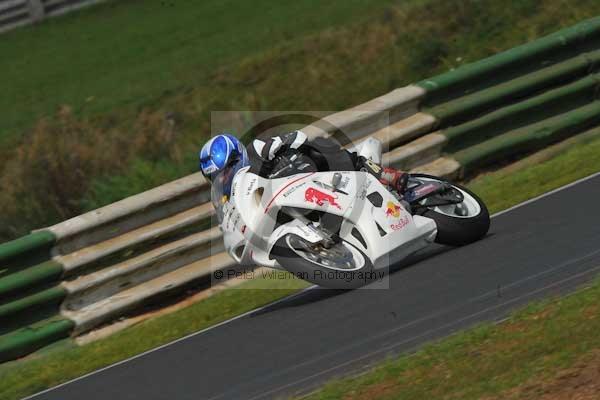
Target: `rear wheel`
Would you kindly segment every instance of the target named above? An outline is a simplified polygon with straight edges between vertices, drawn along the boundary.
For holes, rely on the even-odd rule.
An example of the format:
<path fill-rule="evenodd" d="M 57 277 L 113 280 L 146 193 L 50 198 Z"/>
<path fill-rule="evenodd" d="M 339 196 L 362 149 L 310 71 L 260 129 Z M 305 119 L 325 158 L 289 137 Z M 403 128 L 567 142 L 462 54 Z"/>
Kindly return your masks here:
<path fill-rule="evenodd" d="M 445 182 L 451 185 L 449 196 L 455 195 L 462 198 L 462 202 L 457 204 L 439 205 L 427 205 L 435 203 L 435 196 L 425 199 L 415 206 L 415 214 L 424 216 L 432 219 L 436 222 L 438 230 L 436 238 L 436 242 L 442 244 L 456 246 L 465 245 L 481 239 L 487 234 L 490 224 L 490 217 L 487 208 L 481 199 L 467 188 L 444 179 L 433 176 L 422 174 L 411 174 L 411 177 L 422 182 Z"/>
<path fill-rule="evenodd" d="M 371 261 L 360 249 L 341 239 L 327 248 L 320 244 L 313 244 L 294 234 L 287 234 L 277 241 L 271 253 L 272 257 L 276 259 L 282 267 L 297 277 L 318 285 L 330 288 L 343 289 L 350 289 L 359 287 L 374 279 L 375 275 Z"/>

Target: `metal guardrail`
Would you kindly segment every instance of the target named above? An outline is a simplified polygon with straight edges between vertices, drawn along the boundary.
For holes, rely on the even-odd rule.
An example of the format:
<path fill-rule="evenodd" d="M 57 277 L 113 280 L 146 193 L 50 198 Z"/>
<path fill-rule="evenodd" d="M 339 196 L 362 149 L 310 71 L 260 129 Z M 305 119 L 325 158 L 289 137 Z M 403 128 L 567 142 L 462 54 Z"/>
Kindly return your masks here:
<path fill-rule="evenodd" d="M 36 23 L 50 17 L 58 16 L 83 7 L 97 3 L 104 0 L 0 0 L 0 33 L 5 32 L 20 26 Z"/>
<path fill-rule="evenodd" d="M 0 362 L 24 355 L 63 337 L 84 332 L 134 309 L 147 301 L 178 290 L 211 274 L 213 270 L 232 267 L 233 261 L 223 250 L 219 229 L 209 227 L 214 210 L 208 200 L 208 186 L 201 174 L 194 174 L 39 231 L 0 246 Z M 538 40 L 447 73 L 394 91 L 348 110 L 333 114 L 305 128 L 309 136 L 327 136 L 339 130 L 355 140 L 369 136 L 381 139 L 389 150 L 383 160 L 394 166 L 449 177 L 461 177 L 504 158 L 535 150 L 582 132 L 596 132 L 600 123 L 600 79 L 595 73 L 599 66 L 597 54 L 600 49 L 600 18 L 595 18 Z"/>

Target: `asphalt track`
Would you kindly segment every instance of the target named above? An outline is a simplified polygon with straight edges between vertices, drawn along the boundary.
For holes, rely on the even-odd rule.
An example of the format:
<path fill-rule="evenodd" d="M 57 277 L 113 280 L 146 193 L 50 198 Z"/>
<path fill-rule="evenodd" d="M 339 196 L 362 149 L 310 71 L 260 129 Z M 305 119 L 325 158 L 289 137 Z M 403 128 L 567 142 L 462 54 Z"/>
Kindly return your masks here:
<path fill-rule="evenodd" d="M 390 276 L 390 290 L 358 290 L 345 292 L 313 289 L 205 331 L 32 397 L 37 400 L 47 399 L 66 400 L 125 399 L 164 400 L 209 399 L 264 399 L 285 397 L 294 393 L 306 393 L 332 377 L 361 372 L 372 363 L 389 355 L 413 350 L 424 343 L 450 334 L 482 321 L 501 320 L 511 310 L 533 299 L 570 292 L 600 272 L 600 174 L 497 216 L 493 220 L 490 234 L 484 240 L 462 248 L 434 248 L 397 268 Z"/>

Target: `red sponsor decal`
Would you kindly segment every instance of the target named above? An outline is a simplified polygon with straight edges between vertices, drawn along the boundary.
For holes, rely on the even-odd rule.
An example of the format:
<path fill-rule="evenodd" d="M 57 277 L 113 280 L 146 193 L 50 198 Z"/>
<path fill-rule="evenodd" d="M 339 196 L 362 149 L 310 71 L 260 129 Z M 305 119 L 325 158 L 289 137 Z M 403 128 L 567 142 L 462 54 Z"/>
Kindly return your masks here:
<path fill-rule="evenodd" d="M 266 214 L 269 210 L 272 204 L 277 197 L 287 188 L 291 185 L 305 178 L 314 174 L 316 172 L 312 172 L 299 178 L 293 180 L 288 183 L 277 192 L 271 199 L 267 205 L 264 212 Z"/>
<path fill-rule="evenodd" d="M 394 223 L 390 225 L 390 228 L 395 231 L 401 230 L 403 228 L 410 223 L 408 216 L 405 216 L 401 219 L 400 219 L 398 223 Z"/>
<path fill-rule="evenodd" d="M 386 212 L 386 216 L 391 217 L 398 218 L 400 215 L 401 211 L 401 207 L 390 201 L 387 202 Z"/>
<path fill-rule="evenodd" d="M 323 206 L 327 202 L 330 206 L 334 206 L 341 210 L 341 206 L 336 202 L 337 196 L 331 195 L 323 192 L 315 188 L 308 188 L 305 192 L 305 200 L 309 202 L 315 203 L 320 206 Z"/>

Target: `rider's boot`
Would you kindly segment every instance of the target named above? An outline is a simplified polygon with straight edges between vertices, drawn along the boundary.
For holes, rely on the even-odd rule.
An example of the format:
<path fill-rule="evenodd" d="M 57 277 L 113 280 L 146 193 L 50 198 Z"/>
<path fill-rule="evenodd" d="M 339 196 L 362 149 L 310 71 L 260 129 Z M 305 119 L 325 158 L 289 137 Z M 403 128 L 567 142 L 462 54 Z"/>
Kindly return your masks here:
<path fill-rule="evenodd" d="M 401 198 L 406 190 L 409 176 L 408 173 L 389 167 L 383 167 L 369 159 L 363 157 L 359 157 L 358 162 L 358 169 L 364 171 L 368 172 L 374 176 L 383 184 L 390 187 L 393 192 L 397 193 L 397 197 Z"/>
<path fill-rule="evenodd" d="M 381 172 L 379 179 L 382 184 L 389 186 L 394 190 L 400 195 L 403 195 L 406 189 L 408 183 L 408 179 L 409 175 L 405 172 L 389 167 L 385 167 Z"/>

